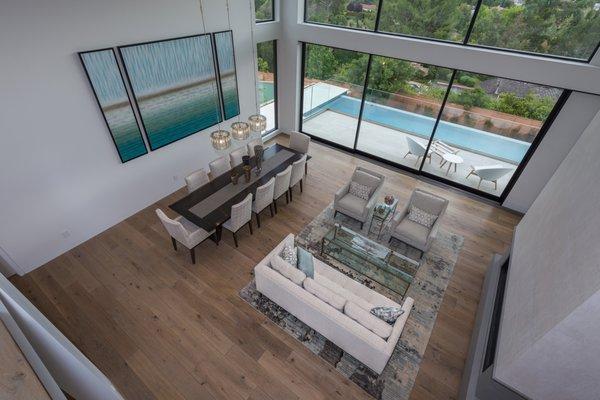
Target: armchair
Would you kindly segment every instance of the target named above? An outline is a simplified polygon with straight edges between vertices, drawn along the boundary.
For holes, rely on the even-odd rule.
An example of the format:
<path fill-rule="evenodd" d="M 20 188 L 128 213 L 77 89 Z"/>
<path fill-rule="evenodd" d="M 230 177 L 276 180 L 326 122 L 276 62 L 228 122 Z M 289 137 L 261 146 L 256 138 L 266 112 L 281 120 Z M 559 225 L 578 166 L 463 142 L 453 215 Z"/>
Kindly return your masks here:
<path fill-rule="evenodd" d="M 437 235 L 439 228 L 440 222 L 447 208 L 449 202 L 445 199 L 430 193 L 418 189 L 413 192 L 409 201 L 403 209 L 395 214 L 391 221 L 390 232 L 391 234 L 390 241 L 394 238 L 404 243 L 421 250 L 422 254 L 429 250 L 433 241 Z M 437 217 L 433 225 L 429 228 L 416 222 L 412 221 L 407 218 L 412 205 L 428 213 L 436 215 Z"/>
<path fill-rule="evenodd" d="M 367 220 L 376 203 L 385 180 L 384 176 L 380 174 L 361 167 L 357 167 L 354 172 L 350 181 L 336 192 L 334 200 L 334 218 L 340 213 L 359 221 L 362 229 L 364 224 Z M 353 182 L 370 187 L 371 189 L 368 201 L 349 193 L 350 185 Z"/>

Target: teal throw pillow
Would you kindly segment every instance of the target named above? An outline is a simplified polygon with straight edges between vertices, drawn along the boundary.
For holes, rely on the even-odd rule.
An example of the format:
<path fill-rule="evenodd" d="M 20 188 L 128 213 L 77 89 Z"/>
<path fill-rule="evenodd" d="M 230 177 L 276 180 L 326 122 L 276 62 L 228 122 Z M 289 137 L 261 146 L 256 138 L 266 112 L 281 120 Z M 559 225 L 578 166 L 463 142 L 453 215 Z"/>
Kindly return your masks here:
<path fill-rule="evenodd" d="M 311 253 L 301 247 L 297 247 L 297 256 L 298 260 L 297 265 L 298 269 L 302 271 L 307 277 L 314 278 L 314 268 L 313 257 Z"/>

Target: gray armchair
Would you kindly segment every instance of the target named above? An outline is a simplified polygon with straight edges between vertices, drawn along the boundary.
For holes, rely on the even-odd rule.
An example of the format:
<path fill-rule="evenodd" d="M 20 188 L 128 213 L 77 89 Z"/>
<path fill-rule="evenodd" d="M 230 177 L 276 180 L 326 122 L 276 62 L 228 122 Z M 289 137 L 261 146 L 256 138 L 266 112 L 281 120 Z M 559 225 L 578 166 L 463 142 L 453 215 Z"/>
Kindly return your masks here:
<path fill-rule="evenodd" d="M 384 176 L 380 174 L 361 167 L 357 167 L 350 181 L 336 192 L 334 202 L 334 218 L 340 213 L 357 220 L 361 223 L 361 230 L 369 215 L 376 203 L 385 180 Z M 370 198 L 367 200 L 357 197 L 349 193 L 350 185 L 352 181 L 371 188 Z"/>
<path fill-rule="evenodd" d="M 395 238 L 409 245 L 418 249 L 423 253 L 428 250 L 437 234 L 441 220 L 448 206 L 448 200 L 427 192 L 418 189 L 413 192 L 409 201 L 403 209 L 395 214 L 391 222 L 390 230 L 391 236 L 390 240 Z M 412 221 L 407 218 L 412 205 L 430 214 L 436 215 L 437 217 L 433 225 L 429 228 L 416 222 Z"/>

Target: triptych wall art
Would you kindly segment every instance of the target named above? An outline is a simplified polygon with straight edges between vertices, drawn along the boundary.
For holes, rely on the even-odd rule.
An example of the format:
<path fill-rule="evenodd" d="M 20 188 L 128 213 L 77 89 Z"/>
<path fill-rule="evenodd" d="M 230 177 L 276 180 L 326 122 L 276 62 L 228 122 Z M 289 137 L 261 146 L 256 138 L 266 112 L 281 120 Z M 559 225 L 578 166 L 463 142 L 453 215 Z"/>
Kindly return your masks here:
<path fill-rule="evenodd" d="M 133 105 L 137 110 L 150 150 L 155 150 L 240 114 L 232 31 L 222 32 L 149 42 L 118 47 L 124 75 L 122 73 L 113 48 L 79 53 L 81 59 L 122 161 L 125 162 L 147 153 L 146 147 L 126 89 L 125 74 L 133 99 Z"/>

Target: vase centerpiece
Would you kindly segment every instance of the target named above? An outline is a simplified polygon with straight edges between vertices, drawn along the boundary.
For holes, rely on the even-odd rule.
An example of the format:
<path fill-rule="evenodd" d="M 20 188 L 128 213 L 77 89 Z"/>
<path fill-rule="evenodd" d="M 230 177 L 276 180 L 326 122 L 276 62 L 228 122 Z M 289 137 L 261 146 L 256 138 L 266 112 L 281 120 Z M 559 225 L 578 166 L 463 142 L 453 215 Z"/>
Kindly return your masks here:
<path fill-rule="evenodd" d="M 262 145 L 258 145 L 254 146 L 254 151 L 256 159 L 256 166 L 255 171 L 257 176 L 261 174 L 262 169 L 262 165 L 264 149 Z"/>
<path fill-rule="evenodd" d="M 249 182 L 251 177 L 251 168 L 249 164 L 250 164 L 250 157 L 246 155 L 242 157 L 243 165 L 243 169 L 246 183 L 247 182 Z"/>

